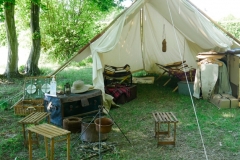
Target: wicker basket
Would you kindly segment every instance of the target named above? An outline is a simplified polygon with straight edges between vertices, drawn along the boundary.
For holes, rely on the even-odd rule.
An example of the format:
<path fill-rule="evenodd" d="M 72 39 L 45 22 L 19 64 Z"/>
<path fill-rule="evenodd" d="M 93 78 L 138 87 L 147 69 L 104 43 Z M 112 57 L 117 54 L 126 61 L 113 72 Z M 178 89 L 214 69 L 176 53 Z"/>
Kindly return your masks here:
<path fill-rule="evenodd" d="M 25 116 L 33 112 L 44 112 L 43 99 L 34 99 L 32 100 L 23 100 L 18 103 L 14 106 L 14 111 L 15 115 L 18 115 Z"/>

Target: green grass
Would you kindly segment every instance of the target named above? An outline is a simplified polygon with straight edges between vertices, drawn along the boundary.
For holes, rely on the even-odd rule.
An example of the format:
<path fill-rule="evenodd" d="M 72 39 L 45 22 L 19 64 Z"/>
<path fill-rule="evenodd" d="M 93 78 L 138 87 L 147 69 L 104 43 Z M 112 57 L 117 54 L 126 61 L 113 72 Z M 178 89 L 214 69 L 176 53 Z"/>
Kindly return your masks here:
<path fill-rule="evenodd" d="M 240 159 L 240 134 L 239 130 L 240 126 L 240 112 L 239 108 L 235 109 L 219 109 L 210 103 L 204 100 L 193 99 L 193 104 L 189 96 L 185 96 L 171 91 L 177 86 L 177 80 L 173 79 L 164 88 L 163 85 L 169 77 L 162 77 L 153 84 L 137 84 L 137 98 L 127 103 L 122 105 L 118 108 L 111 109 L 110 114 L 114 121 L 117 123 L 109 134 L 106 143 L 112 143 L 116 146 L 114 150 L 102 154 L 102 159 L 111 160 L 186 160 L 199 160 L 206 159 L 202 142 L 196 119 L 194 112 L 193 106 L 194 103 L 208 159 L 215 160 L 236 160 Z M 1 127 L 0 134 L 0 159 L 8 160 L 12 160 L 17 157 L 17 160 L 24 160 L 28 159 L 28 149 L 23 146 L 23 138 L 21 128 L 17 123 L 22 117 L 14 115 L 14 110 L 8 108 L 0 111 L 0 123 Z M 177 128 L 176 146 L 161 146 L 157 147 L 157 142 L 154 136 L 154 121 L 152 116 L 152 112 L 158 112 L 167 112 L 171 111 L 175 114 L 179 121 Z M 73 68 L 69 67 L 61 71 L 57 76 L 57 81 L 60 89 L 68 81 L 71 85 L 74 80 L 81 79 L 87 84 L 92 84 L 91 76 L 92 72 L 91 68 L 81 68 L 75 67 Z M 75 146 L 71 146 L 71 159 L 83 159 L 89 156 L 80 150 L 80 146 L 82 143 L 78 138 L 79 134 L 71 134 L 71 144 Z M 4 89 L 7 94 L 12 95 L 17 93 L 16 89 L 21 90 L 22 81 L 15 81 L 14 85 L 8 84 L 8 91 L 3 83 L 0 86 L 0 90 Z M 65 143 L 60 143 L 55 146 L 55 159 L 61 160 L 65 159 L 66 153 Z M 43 138 L 40 138 L 40 147 L 34 147 L 33 155 L 36 159 L 45 155 Z M 45 68 L 44 73 L 48 73 L 51 71 Z M 96 156 L 90 159 L 100 159 Z M 0 100 L 6 99 L 4 95 Z M 129 145 L 128 138 L 131 143 Z M 18 87 L 15 85 L 21 85 Z"/>

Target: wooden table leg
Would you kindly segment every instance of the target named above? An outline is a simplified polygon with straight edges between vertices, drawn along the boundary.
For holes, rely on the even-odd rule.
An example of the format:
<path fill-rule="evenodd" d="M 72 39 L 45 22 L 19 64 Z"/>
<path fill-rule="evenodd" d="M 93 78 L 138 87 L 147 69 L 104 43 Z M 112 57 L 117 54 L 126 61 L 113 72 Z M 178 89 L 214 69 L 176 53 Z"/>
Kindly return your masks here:
<path fill-rule="evenodd" d="M 170 137 L 170 123 L 168 121 L 168 137 Z"/>
<path fill-rule="evenodd" d="M 46 155 L 47 159 L 49 159 L 48 146 L 47 136 L 46 138 L 44 135 L 45 148 Z"/>
<path fill-rule="evenodd" d="M 39 148 L 39 137 L 37 133 L 35 133 L 36 135 L 36 142 Z M 36 124 L 35 125 L 36 127 Z"/>
<path fill-rule="evenodd" d="M 22 123 L 22 128 L 24 140 L 24 146 L 27 146 L 27 143 L 25 129 L 25 124 Z"/>
<path fill-rule="evenodd" d="M 68 134 L 67 137 L 67 160 L 70 160 L 70 134 Z"/>
<path fill-rule="evenodd" d="M 159 143 L 160 128 L 160 124 L 161 123 L 157 122 L 157 143 L 158 141 L 157 147 Z"/>
<path fill-rule="evenodd" d="M 175 146 L 176 136 L 176 123 L 174 123 L 174 144 Z"/>
<path fill-rule="evenodd" d="M 51 149 L 50 153 L 51 151 L 50 160 L 54 160 L 54 138 L 53 137 L 50 141 Z"/>
<path fill-rule="evenodd" d="M 154 122 L 155 128 L 154 126 L 155 132 L 154 138 L 155 137 L 156 139 L 156 132 L 157 134 L 156 126 L 157 128 L 156 123 L 157 122 Z"/>
<path fill-rule="evenodd" d="M 28 143 L 29 147 L 29 160 L 32 160 L 32 135 L 31 131 L 28 131 L 28 139 L 29 145 Z"/>
<path fill-rule="evenodd" d="M 50 116 L 49 114 L 47 120 L 48 118 L 48 124 L 50 124 Z"/>

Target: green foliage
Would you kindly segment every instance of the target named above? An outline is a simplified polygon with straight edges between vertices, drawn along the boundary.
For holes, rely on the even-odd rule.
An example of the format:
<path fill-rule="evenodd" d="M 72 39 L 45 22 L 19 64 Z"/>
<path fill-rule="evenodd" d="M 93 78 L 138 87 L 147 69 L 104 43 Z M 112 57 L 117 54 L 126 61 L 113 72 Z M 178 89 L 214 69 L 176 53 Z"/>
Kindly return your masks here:
<path fill-rule="evenodd" d="M 100 10 L 106 12 L 104 11 L 109 11 L 110 7 L 111 6 L 118 7 L 116 6 L 120 5 L 121 2 L 123 2 L 123 0 L 116 1 L 108 0 L 93 0 L 93 2 L 97 4 L 97 6 Z"/>
<path fill-rule="evenodd" d="M 86 66 L 91 66 L 93 61 L 92 58 L 92 56 L 90 56 L 86 58 L 79 62 L 71 62 L 71 66 L 79 67 Z"/>
<path fill-rule="evenodd" d="M 41 68 L 40 69 L 40 75 L 48 75 L 54 71 L 50 68 L 43 67 Z"/>
<path fill-rule="evenodd" d="M 11 3 L 15 4 L 15 0 L 0 0 L 0 22 L 3 22 L 5 18 L 4 15 L 4 8 L 7 9 L 8 8 L 8 4 Z"/>
<path fill-rule="evenodd" d="M 51 1 L 47 1 L 46 4 L 47 10 L 43 11 L 41 15 L 41 23 L 42 45 L 42 49 L 49 54 L 50 58 L 51 58 L 60 62 L 70 58 L 74 54 L 81 48 L 86 44 L 98 33 L 103 29 L 106 24 L 102 23 L 105 17 L 114 9 L 113 0 L 96 1 L 87 0 L 89 1 L 78 1 L 80 0 L 64 1 L 59 2 L 56 0 Z M 101 6 L 98 4 L 101 3 Z"/>
<path fill-rule="evenodd" d="M 8 106 L 8 103 L 5 101 L 0 101 L 0 110 L 6 110 Z"/>
<path fill-rule="evenodd" d="M 33 39 L 40 39 L 41 37 L 41 35 L 39 31 L 37 33 L 37 31 L 33 33 L 32 38 Z"/>
<path fill-rule="evenodd" d="M 3 8 L 3 4 L 2 6 L 0 1 L 0 23 L 4 21 L 4 14 L 3 11 L 4 13 Z"/>
<path fill-rule="evenodd" d="M 30 0 L 18 0 L 17 3 L 17 5 L 15 7 L 15 15 L 17 15 L 15 19 L 16 19 L 17 28 L 18 32 L 23 31 L 21 30 L 26 30 L 30 28 L 30 13 L 31 5 Z"/>
<path fill-rule="evenodd" d="M 24 73 L 25 71 L 25 66 L 23 65 L 21 65 L 18 70 L 19 70 L 20 73 Z"/>
<path fill-rule="evenodd" d="M 240 19 L 235 18 L 233 15 L 230 15 L 226 17 L 219 21 L 218 24 L 221 26 L 235 37 L 238 39 L 240 39 L 240 30 L 239 25 L 240 27 Z"/>
<path fill-rule="evenodd" d="M 227 21 L 229 22 L 219 22 L 220 25 L 226 30 L 233 35 L 238 39 L 240 39 L 240 30 L 239 25 L 240 27 L 240 20 L 239 22 L 235 21 L 236 22 L 232 21 Z"/>
<path fill-rule="evenodd" d="M 1 23 L 0 21 L 0 46 L 5 46 L 7 42 L 6 33 L 5 27 L 4 23 Z"/>
<path fill-rule="evenodd" d="M 90 56 L 86 58 L 86 63 L 92 63 L 93 61 L 92 56 Z"/>
<path fill-rule="evenodd" d="M 39 5 L 41 4 L 41 0 L 31 0 L 32 3 Z"/>

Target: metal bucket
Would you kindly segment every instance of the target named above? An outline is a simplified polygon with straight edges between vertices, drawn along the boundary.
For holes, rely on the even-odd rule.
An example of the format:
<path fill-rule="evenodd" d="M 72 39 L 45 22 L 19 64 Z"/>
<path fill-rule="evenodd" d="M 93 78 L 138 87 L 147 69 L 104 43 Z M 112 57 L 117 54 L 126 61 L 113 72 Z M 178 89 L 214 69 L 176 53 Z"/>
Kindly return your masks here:
<path fill-rule="evenodd" d="M 111 119 L 104 117 L 100 118 L 95 119 L 94 123 L 95 121 L 96 131 L 99 132 L 104 133 L 108 133 L 110 132 L 112 128 L 113 122 Z"/>
<path fill-rule="evenodd" d="M 81 139 L 82 141 L 91 142 L 97 142 L 99 141 L 99 137 L 100 135 L 100 140 L 103 141 L 107 139 L 108 135 L 107 133 L 100 133 L 96 131 L 96 127 L 94 121 L 96 119 L 92 119 L 95 117 L 84 117 L 83 119 L 82 117 L 81 130 Z"/>

